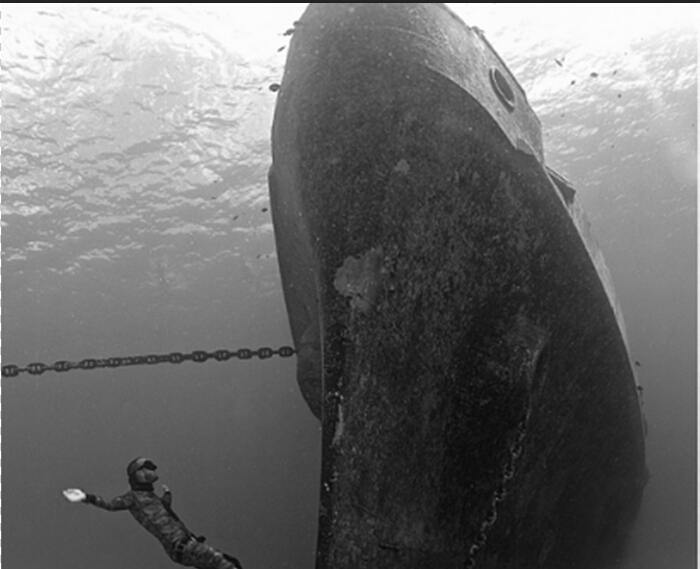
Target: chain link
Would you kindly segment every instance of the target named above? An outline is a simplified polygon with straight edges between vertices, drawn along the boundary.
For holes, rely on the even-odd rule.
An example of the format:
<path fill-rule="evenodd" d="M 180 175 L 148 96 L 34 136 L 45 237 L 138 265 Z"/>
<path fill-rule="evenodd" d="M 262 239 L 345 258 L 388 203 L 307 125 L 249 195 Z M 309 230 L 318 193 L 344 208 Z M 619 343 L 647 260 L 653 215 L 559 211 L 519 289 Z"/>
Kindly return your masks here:
<path fill-rule="evenodd" d="M 175 352 L 168 354 L 153 354 L 136 356 L 116 357 L 101 359 L 85 359 L 78 362 L 64 361 L 58 361 L 51 365 L 38 362 L 29 364 L 24 367 L 11 364 L 2 366 L 2 377 L 16 377 L 21 373 L 27 372 L 31 375 L 40 375 L 47 371 L 65 372 L 74 369 L 90 370 L 100 368 L 111 368 L 134 365 L 153 365 L 163 363 L 179 364 L 188 361 L 203 363 L 210 359 L 214 359 L 221 362 L 234 358 L 247 360 L 256 356 L 260 359 L 267 359 L 277 355 L 284 358 L 290 357 L 296 353 L 295 349 L 289 346 L 283 346 L 276 350 L 269 347 L 264 347 L 254 350 L 243 348 L 233 351 L 222 349 L 210 353 L 205 351 L 198 350 L 188 353 Z"/>

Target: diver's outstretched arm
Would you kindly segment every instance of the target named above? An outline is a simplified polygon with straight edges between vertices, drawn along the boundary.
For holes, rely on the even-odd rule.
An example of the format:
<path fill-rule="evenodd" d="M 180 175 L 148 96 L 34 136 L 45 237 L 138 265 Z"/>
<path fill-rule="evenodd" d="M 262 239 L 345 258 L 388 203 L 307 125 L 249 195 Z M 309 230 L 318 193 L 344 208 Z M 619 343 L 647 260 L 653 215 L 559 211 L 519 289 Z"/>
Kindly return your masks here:
<path fill-rule="evenodd" d="M 132 501 L 130 494 L 126 494 L 115 498 L 111 500 L 106 500 L 102 497 L 86 493 L 79 489 L 74 488 L 64 490 L 63 494 L 65 498 L 74 503 L 81 502 L 91 504 L 102 509 L 110 511 L 116 511 L 128 509 L 131 505 Z"/>

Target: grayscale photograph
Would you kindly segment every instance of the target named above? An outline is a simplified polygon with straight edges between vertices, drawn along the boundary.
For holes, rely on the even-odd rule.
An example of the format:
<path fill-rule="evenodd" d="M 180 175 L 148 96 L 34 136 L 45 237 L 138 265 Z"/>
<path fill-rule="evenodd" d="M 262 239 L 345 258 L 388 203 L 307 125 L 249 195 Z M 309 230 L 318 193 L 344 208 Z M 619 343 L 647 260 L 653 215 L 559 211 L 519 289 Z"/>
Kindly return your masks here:
<path fill-rule="evenodd" d="M 697 565 L 697 114 L 698 4 L 311 3 L 150 4 L 4 3 L 0 8 L 2 87 L 2 329 L 3 557 L 7 569 L 430 569 L 696 569 Z"/>

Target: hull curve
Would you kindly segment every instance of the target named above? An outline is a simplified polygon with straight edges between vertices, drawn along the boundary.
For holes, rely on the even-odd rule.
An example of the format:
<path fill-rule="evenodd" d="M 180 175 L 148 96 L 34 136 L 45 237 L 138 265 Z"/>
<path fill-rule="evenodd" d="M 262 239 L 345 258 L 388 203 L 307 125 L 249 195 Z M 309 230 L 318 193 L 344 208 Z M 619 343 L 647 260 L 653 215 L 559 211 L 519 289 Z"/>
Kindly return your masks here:
<path fill-rule="evenodd" d="M 613 566 L 621 557 L 640 502 L 646 478 L 643 425 L 639 394 L 625 343 L 624 326 L 606 267 L 571 187 L 544 165 L 539 123 L 518 83 L 479 31 L 468 27 L 441 4 L 311 4 L 295 27 L 273 122 L 270 195 L 284 294 L 298 358 L 297 379 L 311 411 L 322 420 L 323 439 L 317 568 L 592 568 Z"/>

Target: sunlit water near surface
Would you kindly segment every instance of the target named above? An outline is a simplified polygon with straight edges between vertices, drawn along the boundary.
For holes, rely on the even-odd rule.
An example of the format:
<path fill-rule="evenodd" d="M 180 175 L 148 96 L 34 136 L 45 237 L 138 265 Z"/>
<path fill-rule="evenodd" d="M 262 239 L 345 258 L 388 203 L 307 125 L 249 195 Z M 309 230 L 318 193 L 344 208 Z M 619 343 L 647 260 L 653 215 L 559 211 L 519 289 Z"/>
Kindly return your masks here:
<path fill-rule="evenodd" d="M 305 4 L 155 5 L 4 4 L 2 12 L 2 364 L 243 347 L 278 346 L 291 343 L 278 274 L 266 182 L 270 158 L 269 130 L 276 94 L 268 88 L 281 79 L 288 38 L 283 34 L 303 11 Z M 652 473 L 625 569 L 689 569 L 696 566 L 696 230 L 697 64 L 696 9 L 675 5 L 574 5 L 452 4 L 467 23 L 479 27 L 519 79 L 542 122 L 549 165 L 573 182 L 607 259 L 627 323 L 631 355 L 644 390 L 648 461 Z M 169 364 L 3 379 L 3 562 L 14 569 L 172 568 L 160 546 L 125 513 L 110 514 L 64 501 L 59 491 L 73 485 L 109 498 L 127 490 L 125 464 L 137 455 L 151 456 L 174 496 L 174 509 L 191 529 L 240 559 L 246 569 L 313 567 L 320 467 L 320 430 L 296 387 L 294 359 Z"/>

